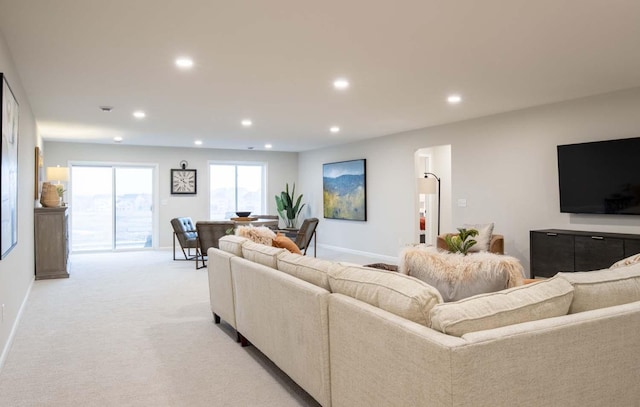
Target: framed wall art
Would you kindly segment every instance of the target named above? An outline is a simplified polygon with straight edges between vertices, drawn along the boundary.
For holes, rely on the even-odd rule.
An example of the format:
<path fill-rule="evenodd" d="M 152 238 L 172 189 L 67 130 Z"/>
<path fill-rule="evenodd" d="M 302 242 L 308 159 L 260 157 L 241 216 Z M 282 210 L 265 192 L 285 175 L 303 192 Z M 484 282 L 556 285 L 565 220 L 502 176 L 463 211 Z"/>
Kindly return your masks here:
<path fill-rule="evenodd" d="M 1 133 L 1 141 L 0 184 L 1 207 L 0 228 L 0 258 L 4 258 L 17 243 L 17 201 L 18 141 L 19 107 L 16 99 L 8 83 L 4 74 L 0 73 L 0 80 L 1 84 L 0 97 L 2 105 L 2 112 L 0 121 Z"/>
<path fill-rule="evenodd" d="M 366 159 L 360 159 L 347 161 L 323 164 L 323 200 L 324 218 L 363 221 L 367 221 L 366 206 Z"/>

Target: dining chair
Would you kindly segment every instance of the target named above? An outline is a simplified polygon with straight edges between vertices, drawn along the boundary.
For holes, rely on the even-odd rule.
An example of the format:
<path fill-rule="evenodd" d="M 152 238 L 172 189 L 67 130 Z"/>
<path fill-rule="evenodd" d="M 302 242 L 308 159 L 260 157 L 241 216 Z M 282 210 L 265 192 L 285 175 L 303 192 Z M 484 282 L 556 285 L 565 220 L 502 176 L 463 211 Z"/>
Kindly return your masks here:
<path fill-rule="evenodd" d="M 303 223 L 298 231 L 294 241 L 300 250 L 306 255 L 308 247 L 310 243 L 312 238 L 314 242 L 314 257 L 316 257 L 317 251 L 317 241 L 316 230 L 319 222 L 319 218 L 308 218 L 303 221 Z"/>
<path fill-rule="evenodd" d="M 210 247 L 219 248 L 219 239 L 228 234 L 233 234 L 236 223 L 232 221 L 196 221 L 197 240 L 196 263 L 196 269 L 204 268 L 206 265 L 207 252 Z"/>
<path fill-rule="evenodd" d="M 177 218 L 173 218 L 170 222 L 173 228 L 173 260 L 183 260 L 181 259 L 176 259 L 176 238 L 179 243 L 185 258 L 185 260 L 192 260 L 196 259 L 197 251 L 195 256 L 191 254 L 191 249 L 197 250 L 197 234 L 196 229 L 190 217 L 181 217 Z"/>

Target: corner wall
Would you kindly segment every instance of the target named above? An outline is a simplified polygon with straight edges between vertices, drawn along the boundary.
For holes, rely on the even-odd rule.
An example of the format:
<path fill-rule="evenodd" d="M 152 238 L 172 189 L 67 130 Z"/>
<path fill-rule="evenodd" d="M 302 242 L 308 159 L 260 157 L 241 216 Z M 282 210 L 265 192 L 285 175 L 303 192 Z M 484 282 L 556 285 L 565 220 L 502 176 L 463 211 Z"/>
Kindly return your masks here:
<path fill-rule="evenodd" d="M 506 253 L 516 257 L 529 269 L 529 230 L 545 228 L 560 228 L 607 232 L 640 233 L 640 216 L 561 214 L 559 210 L 556 145 L 563 144 L 640 136 L 640 88 L 617 92 L 402 133 L 331 148 L 299 153 L 299 179 L 301 190 L 309 200 L 312 215 L 321 218 L 318 243 L 395 257 L 404 246 L 415 242 L 416 207 L 414 153 L 417 149 L 451 144 L 452 195 L 450 203 L 442 208 L 442 232 L 453 231 L 461 224 L 495 222 L 495 232 L 504 234 Z M 367 184 L 368 222 L 348 222 L 322 219 L 322 168 L 322 163 L 360 158 L 367 158 Z M 457 199 L 467 199 L 467 207 L 455 207 Z"/>
<path fill-rule="evenodd" d="M 0 369 L 7 353 L 9 341 L 16 323 L 21 307 L 25 300 L 34 278 L 34 210 L 35 147 L 38 141 L 37 129 L 33 114 L 3 35 L 0 32 L 0 72 L 4 73 L 9 84 L 19 104 L 18 169 L 17 245 L 0 262 L 0 305 L 4 303 L 4 317 L 0 319 Z"/>

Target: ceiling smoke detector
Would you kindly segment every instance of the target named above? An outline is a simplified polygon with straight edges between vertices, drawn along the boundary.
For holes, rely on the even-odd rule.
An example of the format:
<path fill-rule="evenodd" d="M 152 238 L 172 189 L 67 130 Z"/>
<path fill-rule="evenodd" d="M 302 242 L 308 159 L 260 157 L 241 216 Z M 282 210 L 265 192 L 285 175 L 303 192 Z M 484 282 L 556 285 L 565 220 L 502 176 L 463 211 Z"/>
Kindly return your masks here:
<path fill-rule="evenodd" d="M 102 112 L 111 112 L 113 109 L 113 107 L 111 106 L 101 106 L 99 107 Z"/>

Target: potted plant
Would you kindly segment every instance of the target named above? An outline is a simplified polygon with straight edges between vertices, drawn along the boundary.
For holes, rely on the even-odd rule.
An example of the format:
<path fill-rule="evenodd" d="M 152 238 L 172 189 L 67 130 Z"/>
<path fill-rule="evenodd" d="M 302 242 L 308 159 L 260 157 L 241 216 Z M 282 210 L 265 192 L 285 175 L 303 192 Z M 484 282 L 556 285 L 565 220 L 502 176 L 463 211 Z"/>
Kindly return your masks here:
<path fill-rule="evenodd" d="M 446 235 L 445 240 L 449 251 L 453 253 L 459 252 L 466 256 L 469 249 L 478 242 L 472 238 L 478 235 L 478 231 L 475 229 L 470 229 L 458 228 L 459 234 Z"/>
<path fill-rule="evenodd" d="M 296 229 L 298 217 L 305 205 L 305 204 L 300 205 L 303 194 L 301 194 L 295 199 L 295 184 L 294 182 L 291 194 L 289 194 L 289 187 L 287 182 L 285 191 L 282 191 L 280 195 L 275 196 L 277 210 L 279 215 L 285 223 L 285 228 Z"/>

